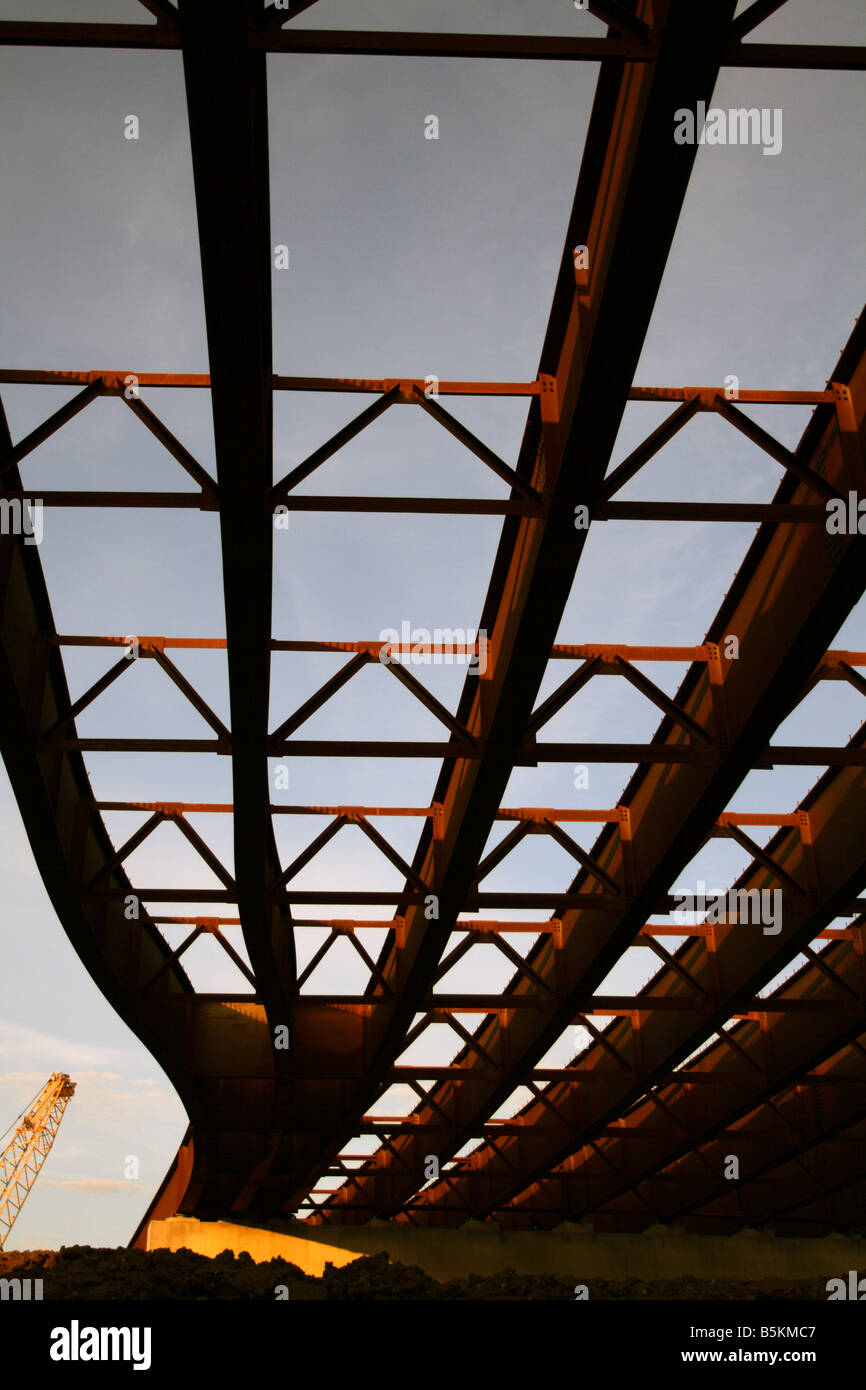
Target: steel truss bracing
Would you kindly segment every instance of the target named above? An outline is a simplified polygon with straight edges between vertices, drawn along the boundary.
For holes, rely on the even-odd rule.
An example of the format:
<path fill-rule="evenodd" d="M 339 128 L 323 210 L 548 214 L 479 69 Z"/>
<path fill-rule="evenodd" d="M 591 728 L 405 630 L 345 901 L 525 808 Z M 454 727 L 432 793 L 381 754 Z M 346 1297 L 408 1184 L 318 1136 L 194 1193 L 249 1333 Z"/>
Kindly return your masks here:
<path fill-rule="evenodd" d="M 3 754 L 40 871 L 62 924 L 99 987 L 172 1078 L 189 1112 L 190 1131 L 146 1219 L 176 1212 L 262 1220 L 305 1210 L 313 1223 L 355 1223 L 380 1215 L 432 1226 L 491 1216 L 508 1227 L 593 1218 L 599 1229 L 638 1231 L 664 1220 L 719 1233 L 770 1221 L 782 1233 L 864 1228 L 866 1100 L 865 734 L 842 746 L 781 744 L 776 731 L 820 681 L 843 681 L 866 696 L 866 652 L 832 645 L 866 585 L 866 536 L 828 531 L 828 507 L 865 488 L 866 371 L 862 320 L 825 384 L 808 391 L 635 385 L 635 372 L 691 175 L 696 149 L 670 139 L 674 110 L 710 101 L 721 66 L 863 68 L 864 49 L 759 43 L 748 35 L 781 4 L 758 0 L 735 21 L 733 0 L 589 3 L 610 31 L 598 40 L 351 32 L 292 27 L 296 14 L 253 3 L 152 0 L 152 24 L 0 23 L 2 43 L 179 50 L 183 60 L 197 211 L 210 373 L 130 375 L 128 369 L 0 370 L 0 384 L 76 386 L 73 397 L 17 443 L 0 415 L 0 499 L 25 504 L 20 465 L 83 410 L 128 408 L 185 473 L 186 491 L 43 491 L 45 507 L 193 509 L 219 517 L 227 635 L 57 633 L 38 556 L 19 536 L 1 535 Z M 597 89 L 538 375 L 530 382 L 443 381 L 432 398 L 421 380 L 277 376 L 272 363 L 266 57 L 290 51 L 598 62 Z M 420 647 L 473 659 L 456 709 L 446 707 L 404 661 L 407 642 L 291 640 L 271 612 L 274 518 L 280 511 L 502 516 L 501 535 L 478 628 L 483 638 Z M 760 528 L 705 638 L 692 646 L 624 645 L 556 640 L 588 532 L 609 522 L 760 522 Z M 508 496 L 368 497 L 297 491 L 352 439 L 396 406 L 422 411 L 502 483 Z M 620 490 L 699 413 L 711 413 L 773 460 L 781 475 L 771 501 L 738 503 L 622 500 Z M 276 805 L 269 794 L 268 758 L 428 758 L 441 766 L 430 805 Z M 110 800 L 94 797 L 83 756 L 98 752 L 200 753 L 231 761 L 231 802 Z M 153 662 L 203 721 L 200 737 L 81 737 L 75 721 L 142 660 Z M 439 723 L 438 741 L 309 739 L 304 725 L 370 668 L 383 684 L 393 679 Z M 733 840 L 750 857 L 731 897 L 781 893 L 784 931 L 742 930 L 737 910 L 674 921 L 676 877 L 711 836 Z M 544 728 L 596 676 L 625 680 L 662 718 L 647 743 L 549 741 Z M 505 804 L 511 770 L 550 762 L 634 765 L 618 805 L 587 810 Z M 356 392 L 360 412 L 283 477 L 273 476 L 274 392 Z M 398 874 L 403 887 L 384 891 L 297 888 L 295 879 L 328 843 L 360 832 Z M 125 862 L 158 828 L 184 837 L 220 885 L 209 889 L 131 882 Z M 530 835 L 545 835 L 575 862 L 566 890 L 505 892 L 485 887 L 485 878 Z M 154 387 L 209 391 L 215 432 L 215 476 L 199 463 L 141 396 Z M 752 769 L 802 765 L 827 769 L 811 794 L 783 814 L 728 812 L 730 798 Z M 448 409 L 461 396 L 522 398 L 528 414 L 516 468 L 506 463 Z M 269 713 L 274 654 L 340 653 L 344 665 L 297 708 Z M 226 723 L 180 670 L 173 652 L 218 649 L 227 662 L 231 715 Z M 193 989 L 183 958 L 204 933 L 214 938 L 247 988 L 234 994 Z M 465 994 L 441 987 L 451 968 L 484 944 L 515 971 L 499 992 Z M 318 994 L 308 984 L 322 960 L 345 941 L 369 976 L 360 994 Z M 669 401 L 670 416 L 622 461 L 612 456 L 626 403 Z M 744 411 L 759 403 L 814 407 L 797 449 L 784 447 Z M 635 995 L 600 992 L 613 966 L 636 944 L 658 957 L 657 975 Z M 67 688 L 63 650 L 105 647 L 106 672 L 74 701 Z M 451 1029 L 458 1052 L 447 1066 L 410 1065 L 403 1054 L 436 1023 Z M 320 816 L 324 827 L 290 863 L 281 861 L 274 825 L 283 816 Z M 205 817 L 231 817 L 235 856 L 231 873 L 195 826 Z M 378 825 L 394 817 L 420 824 L 414 855 L 403 857 Z M 567 1067 L 543 1066 L 543 1057 L 572 1024 L 586 1039 Z M 670 697 L 641 668 L 660 661 L 688 668 Z M 417 1097 L 412 1113 L 386 1116 L 376 1107 L 397 1082 Z M 326 928 L 324 940 L 303 970 L 295 960 L 296 933 Z M 135 828 L 115 844 L 102 817 L 130 812 Z M 721 1176 L 732 1150 L 750 1157 L 740 1182 Z M 496 1116 L 520 1086 L 526 1102 L 506 1121 Z M 547 920 L 508 920 L 496 912 L 543 909 Z M 538 698 L 549 662 L 561 676 L 552 694 Z M 367 1157 L 346 1150 L 361 1135 L 380 1145 Z M 375 958 L 358 932 L 382 932 Z M 347 916 L 309 915 L 325 900 Z M 587 246 L 589 270 L 576 264 L 572 247 Z M 507 939 L 516 933 L 532 938 L 525 955 Z M 189 928 L 173 948 L 162 928 Z M 487 848 L 497 821 L 509 830 Z"/>

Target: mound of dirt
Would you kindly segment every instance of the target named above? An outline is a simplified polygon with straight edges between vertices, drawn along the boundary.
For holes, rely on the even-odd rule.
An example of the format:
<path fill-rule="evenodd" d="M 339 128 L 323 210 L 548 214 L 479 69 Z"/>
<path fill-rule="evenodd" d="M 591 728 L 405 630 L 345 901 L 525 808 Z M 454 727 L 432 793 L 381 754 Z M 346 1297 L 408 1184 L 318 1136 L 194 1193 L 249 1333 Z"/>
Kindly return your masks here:
<path fill-rule="evenodd" d="M 523 1275 L 509 1268 L 493 1275 L 471 1275 L 441 1283 L 420 1268 L 389 1261 L 386 1253 L 363 1257 L 339 1269 L 329 1265 L 320 1279 L 281 1259 L 256 1264 L 248 1254 L 227 1251 L 212 1259 L 185 1249 L 175 1252 L 70 1246 L 54 1251 L 0 1253 L 0 1278 L 41 1278 L 44 1300 L 229 1300 L 270 1301 L 278 1298 L 324 1300 L 457 1300 L 572 1301 L 575 1297 L 575 1280 L 561 1275 Z M 682 1278 L 667 1280 L 588 1281 L 589 1300 L 826 1300 L 826 1280 L 784 1281 L 706 1280 Z"/>

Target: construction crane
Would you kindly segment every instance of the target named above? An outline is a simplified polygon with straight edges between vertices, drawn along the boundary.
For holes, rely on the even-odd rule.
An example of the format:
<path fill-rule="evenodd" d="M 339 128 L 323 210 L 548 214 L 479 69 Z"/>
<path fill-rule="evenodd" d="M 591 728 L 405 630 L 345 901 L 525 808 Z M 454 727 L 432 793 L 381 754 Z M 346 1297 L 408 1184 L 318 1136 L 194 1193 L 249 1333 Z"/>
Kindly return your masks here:
<path fill-rule="evenodd" d="M 0 1251 L 52 1146 L 65 1110 L 76 1088 L 67 1074 L 53 1073 L 38 1095 L 22 1115 L 11 1141 L 0 1156 Z"/>

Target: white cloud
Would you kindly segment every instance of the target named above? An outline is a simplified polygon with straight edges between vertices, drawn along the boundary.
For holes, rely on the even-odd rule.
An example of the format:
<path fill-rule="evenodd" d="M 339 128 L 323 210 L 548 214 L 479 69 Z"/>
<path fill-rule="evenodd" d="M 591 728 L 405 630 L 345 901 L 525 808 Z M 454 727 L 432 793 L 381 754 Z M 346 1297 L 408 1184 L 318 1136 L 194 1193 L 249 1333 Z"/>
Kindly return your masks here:
<path fill-rule="evenodd" d="M 41 1178 L 41 1186 L 68 1189 L 73 1189 L 92 1192 L 103 1191 L 119 1192 L 129 1189 L 134 1190 L 143 1188 L 144 1184 L 130 1180 L 117 1180 L 94 1178 L 70 1179 L 63 1179 Z"/>

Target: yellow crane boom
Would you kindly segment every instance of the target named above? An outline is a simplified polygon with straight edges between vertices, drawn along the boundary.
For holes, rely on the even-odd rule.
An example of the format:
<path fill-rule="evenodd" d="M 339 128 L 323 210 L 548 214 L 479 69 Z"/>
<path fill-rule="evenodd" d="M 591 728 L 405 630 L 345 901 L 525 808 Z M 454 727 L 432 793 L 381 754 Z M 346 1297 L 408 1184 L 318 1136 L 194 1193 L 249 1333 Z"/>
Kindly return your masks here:
<path fill-rule="evenodd" d="M 67 1074 L 54 1073 L 23 1115 L 12 1139 L 0 1157 L 0 1251 L 4 1246 L 5 1240 L 52 1146 L 65 1110 L 76 1088 Z"/>

